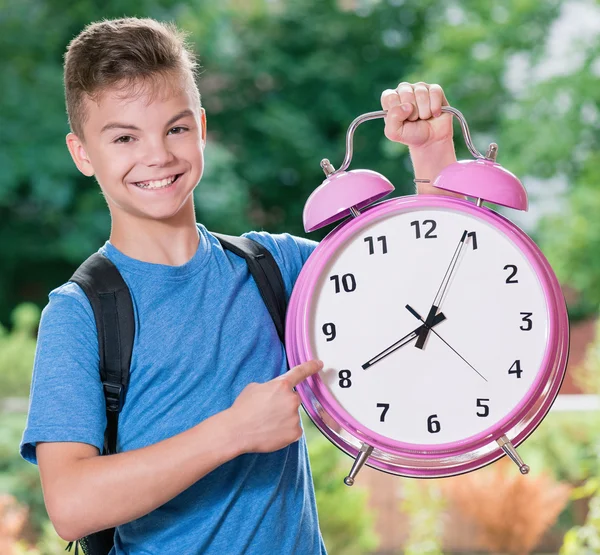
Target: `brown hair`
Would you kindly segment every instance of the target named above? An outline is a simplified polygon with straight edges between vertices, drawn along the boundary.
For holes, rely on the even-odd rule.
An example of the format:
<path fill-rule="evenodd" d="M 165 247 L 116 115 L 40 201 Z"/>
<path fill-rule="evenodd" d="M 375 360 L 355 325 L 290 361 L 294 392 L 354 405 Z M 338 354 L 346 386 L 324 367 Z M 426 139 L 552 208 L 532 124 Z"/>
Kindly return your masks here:
<path fill-rule="evenodd" d="M 80 34 L 71 41 L 65 54 L 64 73 L 65 96 L 69 123 L 73 132 L 83 139 L 83 125 L 86 119 L 84 104 L 85 95 L 94 100 L 107 88 L 116 86 L 130 93 L 140 92 L 145 84 L 162 80 L 167 83 L 174 73 L 178 73 L 188 79 L 199 102 L 200 97 L 195 80 L 197 64 L 195 56 L 186 41 L 185 34 L 172 24 L 159 22 L 152 19 L 125 18 L 113 20 L 105 20 L 88 25 Z"/>

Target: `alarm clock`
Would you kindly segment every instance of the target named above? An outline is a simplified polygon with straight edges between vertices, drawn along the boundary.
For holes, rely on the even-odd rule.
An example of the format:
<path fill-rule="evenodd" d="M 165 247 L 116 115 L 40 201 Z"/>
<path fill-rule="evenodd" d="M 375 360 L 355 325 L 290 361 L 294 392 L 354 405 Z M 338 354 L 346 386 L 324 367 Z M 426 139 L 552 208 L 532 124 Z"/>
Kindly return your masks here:
<path fill-rule="evenodd" d="M 519 210 L 528 210 L 527 194 L 519 179 L 496 162 L 497 145 L 492 144 L 484 156 L 474 148 L 464 116 L 452 106 L 442 108 L 459 119 L 465 140 L 474 158 L 445 167 L 433 184 L 437 188 L 465 195 L 465 199 L 440 195 L 417 195 L 381 200 L 395 188 L 382 174 L 362 169 L 349 171 L 354 130 L 361 122 L 386 116 L 385 110 L 361 115 L 352 122 L 346 137 L 346 156 L 338 171 L 325 159 L 321 163 L 327 177 L 306 202 L 303 217 L 306 232 L 343 220 L 317 246 L 300 273 L 291 296 L 286 319 L 286 346 L 290 367 L 316 357 L 324 362 L 323 370 L 296 386 L 302 404 L 314 424 L 331 442 L 355 460 L 344 483 L 351 486 L 363 464 L 393 474 L 418 478 L 445 477 L 472 471 L 508 455 L 525 475 L 530 470 L 515 449 L 531 434 L 550 409 L 565 375 L 569 347 L 568 314 L 559 283 L 550 265 L 532 239 L 506 217 L 483 205 L 483 201 Z"/>

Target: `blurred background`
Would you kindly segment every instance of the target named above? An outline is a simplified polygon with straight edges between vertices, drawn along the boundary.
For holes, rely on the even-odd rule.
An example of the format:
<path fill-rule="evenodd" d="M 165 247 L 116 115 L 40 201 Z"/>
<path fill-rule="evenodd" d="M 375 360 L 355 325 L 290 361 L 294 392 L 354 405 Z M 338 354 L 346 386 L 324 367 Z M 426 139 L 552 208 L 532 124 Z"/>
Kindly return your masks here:
<path fill-rule="evenodd" d="M 0 355 L 0 553 L 60 554 L 66 545 L 53 531 L 44 509 L 37 469 L 19 458 L 18 446 L 24 426 L 38 320 L 49 291 L 68 280 L 78 265 L 109 238 L 109 214 L 96 182 L 77 173 L 63 141 L 68 130 L 62 88 L 62 57 L 67 43 L 89 22 L 103 18 L 143 15 L 176 22 L 190 33 L 202 66 L 199 84 L 208 119 L 209 137 L 205 175 L 195 193 L 198 220 L 212 230 L 238 234 L 255 228 L 303 235 L 302 211 L 305 200 L 324 177 L 318 162 L 326 156 L 338 167 L 344 157 L 346 128 L 358 114 L 379 109 L 380 92 L 405 80 L 441 83 L 451 104 L 464 113 L 480 152 L 493 140 L 499 144 L 498 162 L 522 178 L 531 198 L 529 213 L 504 212 L 534 238 L 551 262 L 563 286 L 571 317 L 571 352 L 567 379 L 549 416 L 519 450 L 533 472 L 524 479 L 513 464 L 497 463 L 467 476 L 435 481 L 414 481 L 363 469 L 353 489 L 341 483 L 352 462 L 306 423 L 321 524 L 330 554 L 471 554 L 480 553 L 588 555 L 600 553 L 600 342 L 596 324 L 600 305 L 600 85 L 600 4 L 594 0 L 507 0 L 500 2 L 457 0 L 0 0 Z M 395 184 L 398 196 L 415 192 L 406 147 L 385 140 L 381 120 L 362 125 L 355 137 L 354 166 L 380 171 Z M 459 159 L 470 158 L 457 125 L 455 135 Z"/>

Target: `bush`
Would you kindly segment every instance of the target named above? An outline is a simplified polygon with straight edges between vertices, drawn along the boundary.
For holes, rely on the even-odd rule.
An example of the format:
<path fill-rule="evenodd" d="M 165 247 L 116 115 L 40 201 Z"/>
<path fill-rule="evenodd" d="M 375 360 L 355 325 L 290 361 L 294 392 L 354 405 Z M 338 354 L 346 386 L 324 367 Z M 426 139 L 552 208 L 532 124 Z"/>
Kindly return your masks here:
<path fill-rule="evenodd" d="M 326 439 L 306 417 L 304 422 L 307 438 L 321 531 L 328 552 L 338 555 L 359 555 L 373 551 L 377 547 L 378 541 L 374 531 L 374 519 L 367 509 L 366 491 L 357 486 L 347 487 L 343 481 L 352 464 L 352 460 L 341 452 Z"/>
<path fill-rule="evenodd" d="M 29 520 L 34 533 L 38 533 L 42 530 L 43 524 L 48 518 L 45 508 L 38 471 L 37 467 L 26 462 L 19 456 L 19 445 L 25 424 L 26 416 L 22 414 L 0 414 L 0 493 L 6 493 L 15 497 L 19 504 L 29 507 Z"/>
<path fill-rule="evenodd" d="M 13 327 L 10 333 L 0 324 L 0 397 L 19 396 L 25 397 L 29 395 L 30 384 L 36 346 L 35 334 L 40 318 L 40 309 L 33 303 L 22 303 L 14 309 L 11 316 Z"/>

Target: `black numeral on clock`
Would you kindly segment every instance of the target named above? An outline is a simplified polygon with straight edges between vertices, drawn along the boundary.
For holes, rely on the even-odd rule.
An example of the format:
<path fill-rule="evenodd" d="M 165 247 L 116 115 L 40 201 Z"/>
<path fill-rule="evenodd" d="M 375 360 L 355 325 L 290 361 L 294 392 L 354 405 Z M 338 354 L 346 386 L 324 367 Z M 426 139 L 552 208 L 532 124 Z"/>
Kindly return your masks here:
<path fill-rule="evenodd" d="M 364 241 L 368 243 L 369 247 L 369 255 L 375 254 L 374 238 L 371 236 L 364 238 Z M 377 241 L 381 243 L 382 254 L 387 254 L 387 243 L 386 236 L 377 237 Z"/>
<path fill-rule="evenodd" d="M 331 323 L 327 323 L 322 326 L 322 330 L 323 332 L 327 337 L 326 341 L 329 342 L 334 340 L 336 336 L 336 328 L 335 324 Z"/>
<path fill-rule="evenodd" d="M 347 388 L 351 387 L 352 383 L 351 379 L 351 371 L 347 369 L 343 369 L 345 370 L 340 370 L 338 374 L 339 380 L 339 386 L 342 388 Z"/>
<path fill-rule="evenodd" d="M 472 240 L 473 250 L 477 250 L 478 246 L 477 245 L 477 239 L 476 232 L 470 232 L 466 234 L 468 235 L 467 236 L 472 238 Z"/>
<path fill-rule="evenodd" d="M 489 403 L 490 399 L 486 399 L 482 398 L 481 399 L 477 399 L 477 407 L 483 410 L 480 413 L 479 409 L 476 414 L 480 417 L 487 417 L 489 414 L 489 406 L 485 403 Z"/>
<path fill-rule="evenodd" d="M 516 378 L 521 378 L 521 375 L 523 371 L 521 368 L 520 360 L 516 360 L 513 364 L 508 371 L 508 374 L 516 374 Z"/>
<path fill-rule="evenodd" d="M 519 328 L 524 331 L 529 331 L 532 329 L 533 325 L 531 318 L 532 314 L 534 313 L 526 312 L 521 312 L 520 314 L 522 317 L 522 321 L 525 322 L 525 328 L 522 324 Z"/>
<path fill-rule="evenodd" d="M 429 229 L 425 231 L 424 237 L 425 239 L 432 238 L 437 238 L 437 235 L 434 235 L 433 232 L 436 228 L 437 224 L 435 220 L 423 220 L 422 224 L 418 221 L 413 221 L 409 224 L 415 227 L 416 239 L 421 239 L 421 224 L 424 228 L 429 225 Z"/>
<path fill-rule="evenodd" d="M 330 281 L 334 281 L 335 289 L 336 294 L 341 292 L 340 283 L 342 287 L 345 292 L 351 292 L 355 291 L 356 287 L 356 282 L 355 278 L 353 274 L 349 273 L 342 276 L 341 281 L 338 275 L 334 275 L 330 277 Z"/>
<path fill-rule="evenodd" d="M 382 408 L 383 410 L 380 416 L 380 422 L 384 422 L 385 421 L 385 417 L 390 405 L 386 403 L 377 403 L 377 408 Z"/>
<path fill-rule="evenodd" d="M 437 414 L 432 414 L 434 415 L 429 416 L 427 420 L 427 428 L 430 433 L 436 433 L 440 432 L 441 428 L 441 423 L 437 420 L 438 416 Z"/>
<path fill-rule="evenodd" d="M 517 273 L 518 269 L 516 265 L 509 264 L 504 266 L 503 270 L 509 270 L 511 271 L 510 275 L 506 278 L 506 283 L 509 284 L 514 284 L 519 283 L 517 279 L 514 279 Z"/>

